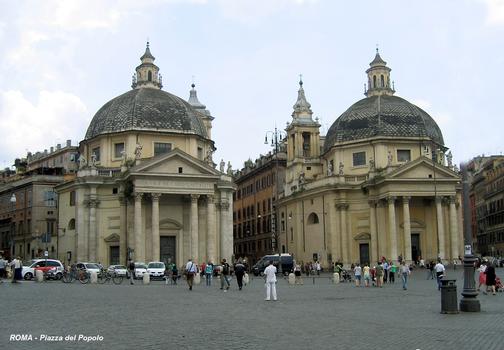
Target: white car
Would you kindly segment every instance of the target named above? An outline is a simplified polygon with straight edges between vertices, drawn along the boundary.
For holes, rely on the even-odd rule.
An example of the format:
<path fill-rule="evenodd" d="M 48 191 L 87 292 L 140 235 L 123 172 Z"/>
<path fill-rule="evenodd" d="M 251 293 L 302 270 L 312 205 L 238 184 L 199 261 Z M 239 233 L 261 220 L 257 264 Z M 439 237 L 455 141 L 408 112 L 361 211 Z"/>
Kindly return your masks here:
<path fill-rule="evenodd" d="M 149 274 L 151 279 L 155 279 L 158 278 L 160 279 L 164 278 L 165 271 L 166 267 L 164 263 L 162 262 L 149 262 L 147 266 L 147 271 Z"/>
<path fill-rule="evenodd" d="M 98 274 L 101 272 L 101 268 L 100 267 L 97 263 L 83 262 L 78 262 L 76 265 L 77 268 L 82 270 L 88 272 L 88 273 L 95 272 Z"/>
<path fill-rule="evenodd" d="M 55 269 L 53 270 L 54 278 L 59 279 L 63 276 L 63 270 L 64 268 L 62 264 L 59 260 L 51 259 L 34 259 L 29 262 L 27 266 L 22 266 L 22 277 L 26 280 L 31 280 L 35 275 L 35 270 L 40 270 L 46 273 L 50 270 Z"/>
<path fill-rule="evenodd" d="M 146 263 L 135 262 L 134 278 L 136 278 L 141 279 L 146 272 L 147 274 L 147 266 L 144 264 Z"/>
<path fill-rule="evenodd" d="M 122 265 L 110 265 L 107 270 L 110 273 L 114 273 L 118 276 L 122 276 L 126 277 L 127 275 L 127 270 L 126 266 Z"/>

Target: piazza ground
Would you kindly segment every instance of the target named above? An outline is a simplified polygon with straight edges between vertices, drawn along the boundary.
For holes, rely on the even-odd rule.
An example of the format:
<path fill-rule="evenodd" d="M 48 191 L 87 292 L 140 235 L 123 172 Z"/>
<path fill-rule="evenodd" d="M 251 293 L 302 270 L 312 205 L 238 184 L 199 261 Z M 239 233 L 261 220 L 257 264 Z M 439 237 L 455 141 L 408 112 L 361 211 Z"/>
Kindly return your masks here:
<path fill-rule="evenodd" d="M 284 279 L 278 283 L 279 302 L 264 302 L 264 284 L 258 277 L 239 292 L 234 279 L 230 291 L 224 294 L 215 282 L 211 289 L 199 284 L 189 293 L 184 282 L 177 286 L 166 285 L 162 282 L 154 282 L 150 285 L 94 285 L 24 282 L 20 285 L 0 284 L 2 312 L 2 324 L 0 328 L 0 349 L 254 349 L 402 349 L 406 350 L 471 349 L 504 349 L 502 314 L 504 314 L 504 293 L 493 295 L 480 295 L 481 313 L 440 314 L 440 295 L 433 280 L 426 280 L 425 270 L 415 270 L 412 275 L 408 291 L 403 291 L 399 282 L 380 288 L 356 288 L 349 283 L 331 284 L 327 274 L 314 280 L 305 278 L 303 286 L 289 286 Z M 86 336 L 101 335 L 104 341 L 90 343 L 74 342 L 9 341 L 10 334 L 26 334 L 39 338 L 42 334 L 58 336 L 81 334 Z M 449 271 L 448 278 L 456 278 L 459 294 L 462 288 L 462 269 Z M 504 269 L 497 269 L 497 275 L 504 278 Z"/>

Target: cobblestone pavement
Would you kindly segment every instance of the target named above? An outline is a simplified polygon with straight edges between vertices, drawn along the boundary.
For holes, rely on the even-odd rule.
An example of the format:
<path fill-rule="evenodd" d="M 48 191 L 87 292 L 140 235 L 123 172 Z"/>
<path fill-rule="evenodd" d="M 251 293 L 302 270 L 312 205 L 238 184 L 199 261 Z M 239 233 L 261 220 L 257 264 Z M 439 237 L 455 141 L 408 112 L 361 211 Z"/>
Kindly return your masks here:
<path fill-rule="evenodd" d="M 184 282 L 177 286 L 166 285 L 162 282 L 154 282 L 150 285 L 109 284 L 93 285 L 24 282 L 19 285 L 8 283 L 0 284 L 2 322 L 0 328 L 0 349 L 260 349 L 403 349 L 407 350 L 470 349 L 504 349 L 504 293 L 493 295 L 480 295 L 481 313 L 440 314 L 440 295 L 433 280 L 426 280 L 425 270 L 413 271 L 408 291 L 403 291 L 400 282 L 380 288 L 359 288 L 347 283 L 331 284 L 328 275 L 306 279 L 303 286 L 289 286 L 285 280 L 278 281 L 278 301 L 264 301 L 264 283 L 257 277 L 240 292 L 233 279 L 231 289 L 226 294 L 220 289 L 216 279 L 210 289 L 201 284 L 189 292 Z M 65 340 L 66 335 L 101 336 L 104 340 L 91 342 Z M 449 271 L 448 278 L 456 278 L 459 294 L 462 289 L 462 270 Z M 62 336 L 63 342 L 40 341 L 41 335 Z M 11 335 L 32 335 L 32 341 L 10 341 Z M 497 269 L 497 274 L 504 278 L 504 269 Z"/>

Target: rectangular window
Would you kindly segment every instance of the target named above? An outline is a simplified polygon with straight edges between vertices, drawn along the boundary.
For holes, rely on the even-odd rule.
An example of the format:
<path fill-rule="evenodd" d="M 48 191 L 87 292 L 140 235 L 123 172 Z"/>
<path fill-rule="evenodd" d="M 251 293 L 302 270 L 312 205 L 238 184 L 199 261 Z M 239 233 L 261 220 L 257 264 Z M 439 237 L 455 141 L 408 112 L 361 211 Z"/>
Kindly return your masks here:
<path fill-rule="evenodd" d="M 411 161 L 411 151 L 409 150 L 397 150 L 397 158 L 398 162 L 407 162 Z"/>
<path fill-rule="evenodd" d="M 97 147 L 92 149 L 92 156 L 94 153 L 95 157 L 96 162 L 100 162 L 100 147 Z"/>
<path fill-rule="evenodd" d="M 45 205 L 51 207 L 55 207 L 56 205 L 57 196 L 56 192 L 48 190 L 50 191 L 44 191 L 44 199 Z"/>
<path fill-rule="evenodd" d="M 366 153 L 364 152 L 355 152 L 357 153 L 353 153 L 353 166 L 361 166 L 366 165 Z"/>
<path fill-rule="evenodd" d="M 117 158 L 122 158 L 125 147 L 125 144 L 123 143 L 117 143 L 115 144 L 114 145 L 114 158 L 119 159 Z"/>
<path fill-rule="evenodd" d="M 170 143 L 163 143 L 155 142 L 154 145 L 154 156 L 160 155 L 161 154 L 168 153 L 172 148 L 172 144 Z"/>
<path fill-rule="evenodd" d="M 70 198 L 69 205 L 71 206 L 75 206 L 76 194 L 76 192 L 75 191 L 71 191 L 70 194 Z"/>

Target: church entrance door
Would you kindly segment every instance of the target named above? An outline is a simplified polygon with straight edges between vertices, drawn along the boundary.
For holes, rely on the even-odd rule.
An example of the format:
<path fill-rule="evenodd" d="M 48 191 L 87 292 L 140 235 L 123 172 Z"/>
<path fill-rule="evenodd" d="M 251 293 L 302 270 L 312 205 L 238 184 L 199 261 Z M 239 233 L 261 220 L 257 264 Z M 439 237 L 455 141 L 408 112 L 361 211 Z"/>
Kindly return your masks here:
<path fill-rule="evenodd" d="M 161 236 L 160 239 L 160 261 L 164 262 L 165 264 L 172 263 L 176 263 L 176 237 L 174 236 Z"/>

